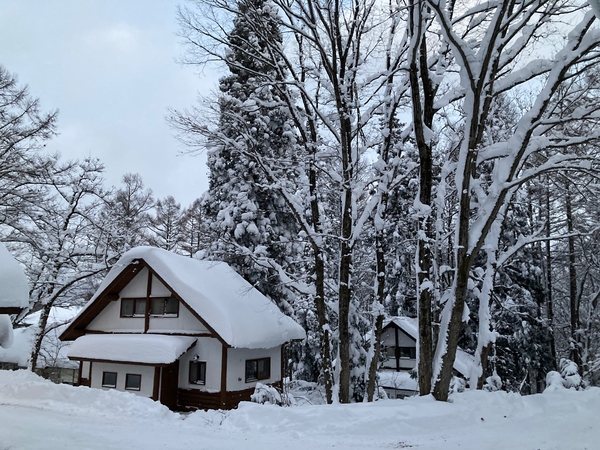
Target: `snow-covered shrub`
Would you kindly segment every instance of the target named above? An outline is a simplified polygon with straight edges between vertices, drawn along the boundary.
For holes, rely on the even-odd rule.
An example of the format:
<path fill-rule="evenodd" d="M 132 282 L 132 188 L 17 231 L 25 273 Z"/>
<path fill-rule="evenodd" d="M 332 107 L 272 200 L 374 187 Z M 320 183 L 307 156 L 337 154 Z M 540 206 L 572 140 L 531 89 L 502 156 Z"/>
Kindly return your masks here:
<path fill-rule="evenodd" d="M 462 378 L 455 376 L 453 376 L 450 383 L 450 391 L 449 389 L 450 394 L 459 393 L 461 393 L 465 391 L 466 387 L 466 382 L 467 381 Z"/>
<path fill-rule="evenodd" d="M 263 404 L 271 404 L 281 406 L 283 406 L 282 397 L 279 391 L 275 388 L 271 386 L 265 385 L 261 383 L 257 383 L 254 394 L 253 393 L 251 397 L 251 401 L 256 403 Z"/>
<path fill-rule="evenodd" d="M 559 363 L 560 371 L 561 375 L 564 380 L 564 384 L 566 388 L 571 388 L 578 389 L 582 388 L 582 379 L 579 373 L 577 364 L 572 361 L 568 359 L 562 358 Z"/>
<path fill-rule="evenodd" d="M 377 388 L 376 397 L 377 400 L 387 400 L 388 398 L 388 396 L 384 388 L 380 386 L 380 387 Z"/>
<path fill-rule="evenodd" d="M 491 392 L 500 390 L 502 387 L 502 380 L 495 371 L 493 375 L 486 378 L 486 381 L 483 387 L 484 390 Z"/>
<path fill-rule="evenodd" d="M 548 372 L 546 376 L 546 384 L 547 386 L 544 392 L 550 392 L 565 388 L 570 389 L 576 389 L 578 390 L 583 388 L 582 379 L 578 372 L 578 365 L 569 359 L 561 358 L 559 365 L 560 372 L 554 371 Z"/>

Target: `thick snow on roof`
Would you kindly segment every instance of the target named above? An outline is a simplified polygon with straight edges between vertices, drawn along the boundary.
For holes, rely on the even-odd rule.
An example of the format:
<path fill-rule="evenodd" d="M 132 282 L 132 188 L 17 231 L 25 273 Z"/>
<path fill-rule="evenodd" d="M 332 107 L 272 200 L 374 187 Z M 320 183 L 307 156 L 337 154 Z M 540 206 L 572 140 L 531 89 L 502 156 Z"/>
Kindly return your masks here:
<path fill-rule="evenodd" d="M 469 377 L 471 369 L 474 363 L 474 357 L 458 347 L 456 354 L 455 361 L 452 367 L 456 370 L 462 375 L 467 378 Z"/>
<path fill-rule="evenodd" d="M 167 284 L 216 331 L 227 344 L 239 348 L 271 348 L 292 340 L 305 338 L 305 330 L 293 320 L 282 313 L 275 304 L 253 287 L 225 263 L 202 261 L 178 255 L 168 251 L 152 247 L 138 247 L 129 251 L 120 259 L 109 273 L 88 305 L 109 285 L 122 270 L 134 260 L 140 258 L 150 265 Z"/>
<path fill-rule="evenodd" d="M 378 386 L 411 391 L 418 391 L 418 382 L 416 379 L 412 378 L 409 371 L 401 371 L 397 372 L 392 370 L 383 370 L 378 372 L 379 378 Z"/>
<path fill-rule="evenodd" d="M 393 322 L 399 327 L 403 330 L 411 337 L 416 340 L 418 339 L 418 324 L 417 319 L 403 316 L 395 317 L 389 319 L 385 321 L 384 326 L 386 326 L 390 323 Z"/>
<path fill-rule="evenodd" d="M 77 368 L 78 364 L 68 360 L 67 353 L 70 343 L 66 342 L 60 342 L 58 336 L 64 329 L 66 325 L 76 314 L 80 308 L 74 308 L 52 307 L 49 314 L 47 326 L 47 332 L 44 337 L 41 350 L 37 364 L 37 368 L 44 367 L 60 367 Z M 15 329 L 13 333 L 13 342 L 10 348 L 0 348 L 0 362 L 16 363 L 21 367 L 27 367 L 35 335 L 38 329 L 38 324 L 41 313 L 41 310 L 26 317 L 24 321 L 28 326 Z"/>
<path fill-rule="evenodd" d="M 8 251 L 4 245 L 0 242 L 0 307 L 13 307 L 24 308 L 28 306 L 29 300 L 29 288 L 26 276 L 20 265 Z"/>
<path fill-rule="evenodd" d="M 418 323 L 416 318 L 412 318 L 401 316 L 397 317 L 393 317 L 388 319 L 384 322 L 384 326 L 386 326 L 393 322 L 410 336 L 418 342 Z M 458 347 L 456 354 L 455 362 L 453 366 L 459 373 L 468 378 L 470 373 L 470 370 L 474 362 L 474 357 Z"/>
<path fill-rule="evenodd" d="M 85 335 L 75 340 L 68 351 L 68 357 L 75 359 L 92 359 L 122 362 L 159 364 L 169 364 L 174 362 L 194 344 L 197 338 L 193 337 L 158 335 L 140 334 L 103 334 L 99 335 Z"/>

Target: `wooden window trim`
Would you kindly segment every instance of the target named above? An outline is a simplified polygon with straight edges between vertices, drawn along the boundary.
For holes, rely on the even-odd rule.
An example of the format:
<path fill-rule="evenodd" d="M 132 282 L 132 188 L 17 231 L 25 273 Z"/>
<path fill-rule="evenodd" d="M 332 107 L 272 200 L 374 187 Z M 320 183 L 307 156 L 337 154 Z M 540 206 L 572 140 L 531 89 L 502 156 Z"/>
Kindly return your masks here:
<path fill-rule="evenodd" d="M 141 391 L 142 377 L 142 375 L 140 374 L 127 373 L 126 375 L 125 382 L 125 388 L 126 390 L 137 391 Z M 127 387 L 128 383 L 128 380 L 130 376 L 139 376 L 139 386 L 140 387 L 136 388 Z"/>
<path fill-rule="evenodd" d="M 206 385 L 206 361 L 199 361 L 193 360 L 189 362 L 189 367 L 188 380 L 191 385 Z M 192 368 L 196 363 L 199 367 L 198 368 L 198 375 L 204 373 L 204 379 L 198 378 L 198 380 L 192 380 Z M 203 373 L 202 370 L 202 366 L 203 368 Z"/>
<path fill-rule="evenodd" d="M 263 380 L 271 378 L 271 357 L 266 357 L 264 358 L 259 358 L 246 360 L 244 368 L 245 370 L 245 383 L 249 383 Z M 267 374 L 262 376 L 258 372 L 258 365 L 260 361 L 267 361 Z M 248 373 L 247 369 L 249 363 L 256 363 L 256 377 L 247 377 Z"/>
<path fill-rule="evenodd" d="M 142 318 L 146 316 L 148 311 L 147 310 L 147 298 L 142 298 L 137 297 L 135 298 L 121 298 L 120 313 L 120 318 Z M 124 315 L 123 311 L 124 307 L 124 301 L 133 301 L 133 315 Z M 144 304 L 145 313 L 143 315 L 139 314 L 135 314 L 136 308 L 136 304 L 139 302 L 143 302 Z"/>
<path fill-rule="evenodd" d="M 118 378 L 118 376 L 117 372 L 103 371 L 102 378 L 102 387 L 109 388 L 114 388 L 116 389 Z M 105 378 L 107 374 L 114 374 L 115 378 L 115 382 L 114 385 L 110 385 L 105 383 Z"/>

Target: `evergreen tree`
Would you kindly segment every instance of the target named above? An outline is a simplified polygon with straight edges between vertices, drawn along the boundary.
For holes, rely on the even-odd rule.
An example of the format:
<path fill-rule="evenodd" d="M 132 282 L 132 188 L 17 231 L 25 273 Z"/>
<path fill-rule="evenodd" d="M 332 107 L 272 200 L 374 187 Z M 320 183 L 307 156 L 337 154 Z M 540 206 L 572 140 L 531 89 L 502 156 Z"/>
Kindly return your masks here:
<path fill-rule="evenodd" d="M 273 48 L 282 46 L 282 36 L 278 26 L 277 11 L 268 0 L 243 0 L 238 3 L 238 11 L 228 38 L 228 50 L 225 58 L 230 74 L 220 80 L 219 106 L 220 110 L 219 129 L 213 130 L 209 136 L 208 166 L 210 173 L 209 189 L 205 201 L 208 217 L 217 236 L 209 252 L 210 257 L 226 261 L 262 292 L 281 303 L 287 292 L 281 284 L 277 267 L 288 268 L 297 249 L 294 244 L 296 233 L 294 222 L 280 197 L 269 183 L 264 171 L 265 166 L 278 175 L 280 180 L 290 180 L 297 176 L 294 166 L 294 134 L 287 110 L 274 83 L 282 81 L 278 60 L 274 57 Z"/>

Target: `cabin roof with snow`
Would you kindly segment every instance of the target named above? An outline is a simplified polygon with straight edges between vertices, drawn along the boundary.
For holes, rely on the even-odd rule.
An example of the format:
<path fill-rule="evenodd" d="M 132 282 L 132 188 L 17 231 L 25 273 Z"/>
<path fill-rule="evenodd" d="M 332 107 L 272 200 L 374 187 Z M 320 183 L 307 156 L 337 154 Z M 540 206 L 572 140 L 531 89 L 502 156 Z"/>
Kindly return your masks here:
<path fill-rule="evenodd" d="M 416 341 L 418 338 L 418 326 L 417 319 L 401 316 L 393 317 L 385 320 L 383 324 L 384 329 L 389 327 L 394 326 L 400 329 L 406 333 L 411 338 Z"/>
<path fill-rule="evenodd" d="M 29 302 L 29 288 L 27 279 L 23 269 L 2 243 L 0 243 L 0 314 L 17 314 L 27 307 Z"/>
<path fill-rule="evenodd" d="M 383 326 L 383 330 L 393 327 L 400 329 L 408 336 L 415 341 L 415 346 L 418 339 L 418 323 L 416 318 L 406 317 L 402 316 L 394 317 L 385 320 Z M 474 357 L 458 347 L 453 368 L 465 377 L 469 377 L 471 368 L 474 362 Z"/>
<path fill-rule="evenodd" d="M 220 340 L 228 346 L 238 348 L 271 348 L 289 341 L 305 339 L 305 330 L 293 320 L 282 313 L 274 303 L 258 291 L 225 263 L 204 261 L 178 255 L 168 251 L 151 247 L 137 247 L 124 254 L 107 275 L 92 298 L 61 336 L 61 340 L 73 340 L 84 334 L 85 327 L 112 301 L 118 299 L 120 292 L 145 266 Z"/>

